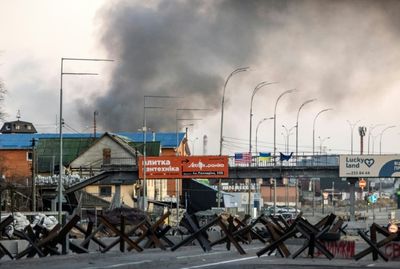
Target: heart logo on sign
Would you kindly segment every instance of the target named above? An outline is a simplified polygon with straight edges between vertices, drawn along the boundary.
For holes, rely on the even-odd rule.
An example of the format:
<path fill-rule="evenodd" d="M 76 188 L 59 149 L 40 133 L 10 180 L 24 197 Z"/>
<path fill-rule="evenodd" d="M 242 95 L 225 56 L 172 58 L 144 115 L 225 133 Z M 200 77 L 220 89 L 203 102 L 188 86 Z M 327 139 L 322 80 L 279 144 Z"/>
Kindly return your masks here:
<path fill-rule="evenodd" d="M 367 166 L 370 167 L 374 164 L 374 159 L 365 159 L 364 161 Z"/>

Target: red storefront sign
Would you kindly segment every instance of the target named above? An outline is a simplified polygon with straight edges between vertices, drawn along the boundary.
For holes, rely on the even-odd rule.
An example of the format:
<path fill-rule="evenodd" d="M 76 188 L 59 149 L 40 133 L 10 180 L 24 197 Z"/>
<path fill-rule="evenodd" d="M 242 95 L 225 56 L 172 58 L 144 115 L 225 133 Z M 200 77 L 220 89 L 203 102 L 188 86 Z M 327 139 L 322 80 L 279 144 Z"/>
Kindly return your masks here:
<path fill-rule="evenodd" d="M 229 169 L 228 164 L 228 156 L 166 156 L 162 157 L 146 157 L 146 165 L 144 165 L 144 157 L 139 157 L 139 178 L 144 178 L 144 167 L 146 170 L 146 179 L 156 179 L 179 178 L 227 178 Z"/>

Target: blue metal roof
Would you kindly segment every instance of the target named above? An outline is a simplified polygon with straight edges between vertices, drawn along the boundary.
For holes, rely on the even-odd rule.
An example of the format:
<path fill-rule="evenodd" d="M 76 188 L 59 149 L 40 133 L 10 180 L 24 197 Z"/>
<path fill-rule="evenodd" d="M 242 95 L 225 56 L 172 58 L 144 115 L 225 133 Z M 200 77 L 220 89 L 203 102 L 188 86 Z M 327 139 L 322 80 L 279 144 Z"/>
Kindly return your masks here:
<path fill-rule="evenodd" d="M 0 137 L 0 148 L 3 149 L 24 149 L 31 148 L 32 146 L 32 138 L 33 140 L 35 134 L 1 134 Z"/>
<path fill-rule="evenodd" d="M 36 133 L 34 134 L 0 134 L 0 149 L 27 149 L 32 147 L 32 143 L 33 139 L 38 139 L 59 138 L 59 133 Z M 175 148 L 177 144 L 177 133 L 171 132 L 155 133 L 155 141 L 160 141 L 161 147 L 166 148 Z M 134 142 L 142 142 L 144 137 L 142 133 L 123 132 L 119 132 L 115 134 L 121 135 L 127 137 Z M 64 133 L 63 136 L 65 138 L 88 138 L 93 137 L 93 133 L 84 133 L 80 134 L 74 133 Z M 153 141 L 153 134 L 149 132 L 146 136 L 146 141 Z M 178 141 L 180 142 L 184 137 L 185 133 L 181 132 L 178 135 Z M 98 134 L 99 138 L 102 134 Z"/>
<path fill-rule="evenodd" d="M 178 144 L 184 138 L 185 134 L 184 132 L 177 133 L 173 132 L 164 132 L 160 133 L 155 133 L 155 139 L 153 139 L 153 134 L 151 133 L 147 133 L 146 137 L 146 141 L 160 141 L 162 149 L 163 148 L 175 148 L 177 145 L 177 141 L 179 141 Z M 143 133 L 141 133 L 119 132 L 118 135 L 126 136 L 127 137 L 131 140 L 135 142 L 141 142 L 145 139 Z"/>

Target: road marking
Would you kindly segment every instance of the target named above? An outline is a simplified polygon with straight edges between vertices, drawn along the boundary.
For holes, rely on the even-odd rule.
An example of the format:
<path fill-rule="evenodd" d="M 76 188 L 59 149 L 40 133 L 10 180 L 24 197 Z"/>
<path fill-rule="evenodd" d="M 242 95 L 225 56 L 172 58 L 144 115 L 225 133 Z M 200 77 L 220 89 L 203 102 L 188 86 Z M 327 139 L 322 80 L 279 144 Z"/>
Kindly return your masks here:
<path fill-rule="evenodd" d="M 205 255 L 204 253 L 202 254 L 191 255 L 185 256 L 180 256 L 176 258 L 178 259 L 183 259 L 188 258 L 199 257 L 203 256 L 214 255 L 224 253 L 228 253 L 231 251 L 221 251 L 217 252 L 207 253 Z"/>
<path fill-rule="evenodd" d="M 186 256 L 181 256 L 177 257 L 177 259 L 181 259 L 197 257 L 212 255 L 214 255 L 224 253 L 229 253 L 232 251 L 217 251 L 219 252 L 215 252 L 203 254 L 190 255 Z M 244 248 L 245 251 L 257 249 L 260 249 L 260 247 L 254 247 L 250 248 Z"/>
<path fill-rule="evenodd" d="M 82 269 L 99 269 L 112 268 L 116 268 L 128 265 L 133 265 L 145 263 L 152 262 L 151 260 L 144 260 L 142 261 L 132 262 L 116 264 L 105 266 L 86 267 Z"/>
<path fill-rule="evenodd" d="M 194 266 L 180 268 L 183 269 L 190 269 L 206 267 L 218 265 L 230 263 L 241 261 L 250 260 L 250 259 L 254 259 L 259 258 L 256 256 L 252 256 L 254 257 L 249 257 L 238 259 L 224 261 L 212 263 L 200 265 Z"/>
<path fill-rule="evenodd" d="M 375 264 L 368 264 L 367 267 L 371 267 L 375 266 Z"/>

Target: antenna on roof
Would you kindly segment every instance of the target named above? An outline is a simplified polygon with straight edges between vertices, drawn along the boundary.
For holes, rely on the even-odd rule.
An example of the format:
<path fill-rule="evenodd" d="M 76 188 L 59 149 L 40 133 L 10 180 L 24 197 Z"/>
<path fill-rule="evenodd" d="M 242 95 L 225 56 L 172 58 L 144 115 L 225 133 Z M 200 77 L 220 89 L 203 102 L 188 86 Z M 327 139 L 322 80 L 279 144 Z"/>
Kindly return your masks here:
<path fill-rule="evenodd" d="M 17 115 L 17 120 L 19 121 L 21 117 L 20 111 L 18 108 Z"/>

